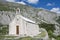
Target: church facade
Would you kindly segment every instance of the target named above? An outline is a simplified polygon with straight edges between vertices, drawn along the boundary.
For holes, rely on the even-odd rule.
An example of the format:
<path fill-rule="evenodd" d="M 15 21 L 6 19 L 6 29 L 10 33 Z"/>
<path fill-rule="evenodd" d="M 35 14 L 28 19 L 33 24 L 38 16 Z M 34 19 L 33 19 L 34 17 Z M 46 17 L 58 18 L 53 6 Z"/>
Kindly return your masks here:
<path fill-rule="evenodd" d="M 9 27 L 9 35 L 18 36 L 35 36 L 39 34 L 39 26 L 33 21 L 29 19 L 24 17 L 21 15 L 16 15 L 14 19 L 10 22 Z M 20 14 L 20 9 L 19 12 Z M 16 13 L 17 13 L 17 12 L 16 11 Z"/>

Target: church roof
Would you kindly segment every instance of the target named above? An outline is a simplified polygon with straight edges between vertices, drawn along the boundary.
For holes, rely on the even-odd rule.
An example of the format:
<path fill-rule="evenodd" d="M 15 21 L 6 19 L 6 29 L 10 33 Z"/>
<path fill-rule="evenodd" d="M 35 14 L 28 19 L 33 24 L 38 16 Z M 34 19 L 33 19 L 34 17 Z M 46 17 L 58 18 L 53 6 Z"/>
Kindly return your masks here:
<path fill-rule="evenodd" d="M 33 23 L 35 23 L 35 22 L 29 19 L 22 16 L 19 16 L 26 21 Z"/>

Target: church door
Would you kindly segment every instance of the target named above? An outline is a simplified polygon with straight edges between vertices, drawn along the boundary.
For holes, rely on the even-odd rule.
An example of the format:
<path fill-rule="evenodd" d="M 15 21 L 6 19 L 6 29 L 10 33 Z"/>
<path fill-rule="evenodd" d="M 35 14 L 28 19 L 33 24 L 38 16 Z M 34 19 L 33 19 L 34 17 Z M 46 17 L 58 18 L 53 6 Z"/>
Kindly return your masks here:
<path fill-rule="evenodd" d="M 16 29 L 16 34 L 19 35 L 19 26 L 17 24 Z"/>

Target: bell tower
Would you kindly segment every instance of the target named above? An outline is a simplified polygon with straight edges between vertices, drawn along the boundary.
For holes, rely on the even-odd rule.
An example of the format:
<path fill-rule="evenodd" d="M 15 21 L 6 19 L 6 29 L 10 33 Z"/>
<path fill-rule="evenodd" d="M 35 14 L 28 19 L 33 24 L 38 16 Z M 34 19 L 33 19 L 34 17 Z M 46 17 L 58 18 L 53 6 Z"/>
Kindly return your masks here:
<path fill-rule="evenodd" d="M 20 8 L 16 8 L 16 14 L 20 14 Z"/>

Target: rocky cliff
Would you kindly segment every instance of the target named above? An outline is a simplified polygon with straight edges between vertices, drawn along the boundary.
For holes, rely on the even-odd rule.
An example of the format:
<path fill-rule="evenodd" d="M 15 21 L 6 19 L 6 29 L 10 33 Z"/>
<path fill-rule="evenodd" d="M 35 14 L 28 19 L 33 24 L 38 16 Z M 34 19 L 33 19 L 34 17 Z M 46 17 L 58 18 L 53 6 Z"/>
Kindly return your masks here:
<path fill-rule="evenodd" d="M 7 2 L 3 3 L 0 3 L 1 6 L 3 6 L 3 8 L 2 9 L 4 10 L 1 11 L 0 12 L 0 23 L 5 24 L 9 24 L 11 21 L 11 19 L 12 21 L 15 16 L 16 15 L 15 10 L 18 6 L 19 7 L 21 12 L 19 14 L 23 15 L 23 16 L 28 18 L 36 22 L 37 23 L 46 22 L 44 23 L 53 24 L 59 24 L 56 22 L 57 16 L 57 14 L 53 12 L 51 12 L 47 10 L 40 8 L 34 8 L 30 6 L 20 4 L 14 3 Z M 7 8 L 9 8 L 5 10 L 3 9 L 5 6 Z M 10 10 L 11 9 L 13 10 Z M 8 11 L 9 10 L 11 11 Z"/>

